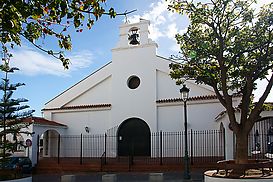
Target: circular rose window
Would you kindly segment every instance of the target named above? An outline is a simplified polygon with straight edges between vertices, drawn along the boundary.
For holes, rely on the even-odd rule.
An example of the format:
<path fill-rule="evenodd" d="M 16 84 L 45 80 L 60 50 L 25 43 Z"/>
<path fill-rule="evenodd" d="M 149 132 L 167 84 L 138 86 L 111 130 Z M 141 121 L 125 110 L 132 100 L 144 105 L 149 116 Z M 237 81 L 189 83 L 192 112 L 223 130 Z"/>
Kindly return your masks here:
<path fill-rule="evenodd" d="M 140 85 L 140 81 L 139 77 L 135 76 L 132 76 L 128 79 L 127 84 L 130 89 L 135 89 Z"/>

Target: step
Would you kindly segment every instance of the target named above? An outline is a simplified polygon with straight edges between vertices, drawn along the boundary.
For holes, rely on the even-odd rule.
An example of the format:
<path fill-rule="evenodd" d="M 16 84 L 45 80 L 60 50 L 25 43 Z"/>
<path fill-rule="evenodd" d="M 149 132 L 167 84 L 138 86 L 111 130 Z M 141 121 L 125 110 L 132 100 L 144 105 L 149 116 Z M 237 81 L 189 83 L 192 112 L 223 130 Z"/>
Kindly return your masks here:
<path fill-rule="evenodd" d="M 69 158 L 61 159 L 59 165 L 57 158 L 45 158 L 40 160 L 35 170 L 38 173 L 51 173 L 70 172 L 68 171 L 77 172 L 83 172 L 92 171 L 96 172 L 100 171 L 111 172 L 119 172 L 138 171 L 136 172 L 143 171 L 147 172 L 170 171 L 182 171 L 184 167 L 183 163 L 171 163 L 173 161 L 169 160 L 169 163 L 162 161 L 164 165 L 160 165 L 160 161 L 151 160 L 147 160 L 139 158 L 134 159 L 133 165 L 129 166 L 129 162 L 128 158 L 124 158 L 120 157 L 121 158 L 113 158 L 107 159 L 107 164 L 102 166 L 101 167 L 101 162 L 99 159 L 91 160 L 85 159 L 81 165 L 79 158 Z M 216 164 L 210 164 L 208 163 L 206 164 L 195 163 L 189 167 L 193 168 L 208 169 L 212 168 Z"/>

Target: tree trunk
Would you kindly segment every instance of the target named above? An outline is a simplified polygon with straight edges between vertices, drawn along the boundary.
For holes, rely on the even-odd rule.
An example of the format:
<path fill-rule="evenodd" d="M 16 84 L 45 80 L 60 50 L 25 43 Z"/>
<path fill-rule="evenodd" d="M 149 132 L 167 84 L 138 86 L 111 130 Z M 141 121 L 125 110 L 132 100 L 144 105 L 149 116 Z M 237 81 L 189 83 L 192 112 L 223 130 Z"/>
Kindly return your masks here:
<path fill-rule="evenodd" d="M 248 134 L 245 132 L 241 131 L 236 134 L 236 152 L 235 161 L 238 165 L 239 164 L 247 163 L 248 157 Z"/>
<path fill-rule="evenodd" d="M 231 171 L 229 175 L 231 177 L 239 178 L 240 176 L 244 175 L 244 169 L 239 167 L 238 166 L 240 166 L 240 164 L 244 164 L 248 163 L 248 134 L 244 134 L 248 132 L 239 131 L 240 132 L 236 133 L 236 150 L 235 163 L 237 164 L 237 167 L 233 169 Z"/>

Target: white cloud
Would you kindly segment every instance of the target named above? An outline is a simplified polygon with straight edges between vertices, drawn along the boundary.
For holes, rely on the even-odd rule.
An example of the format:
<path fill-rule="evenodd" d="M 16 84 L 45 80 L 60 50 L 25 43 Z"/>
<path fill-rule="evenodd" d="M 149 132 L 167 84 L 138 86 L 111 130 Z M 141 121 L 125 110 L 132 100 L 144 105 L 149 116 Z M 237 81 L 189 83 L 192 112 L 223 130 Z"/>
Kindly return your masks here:
<path fill-rule="evenodd" d="M 79 52 L 74 52 L 69 56 L 67 57 L 69 57 L 71 61 L 70 68 L 71 66 L 71 71 L 77 70 L 83 68 L 85 68 L 89 66 L 93 63 L 94 56 L 93 53 L 87 50 L 83 50 Z"/>
<path fill-rule="evenodd" d="M 19 68 L 20 70 L 18 73 L 30 76 L 43 75 L 49 75 L 62 76 L 64 77 L 69 76 L 72 71 L 75 71 L 79 69 L 88 67 L 91 64 L 94 57 L 92 53 L 90 51 L 86 51 L 74 52 L 70 54 L 67 56 L 70 60 L 71 62 L 69 66 L 70 68 L 67 70 L 65 70 L 60 61 L 47 54 L 43 53 L 38 50 L 32 49 L 24 46 L 19 48 L 12 52 L 13 56 L 11 60 L 11 65 Z"/>
<path fill-rule="evenodd" d="M 187 32 L 187 28 L 185 28 L 180 30 L 179 31 L 178 33 L 180 34 L 183 34 Z"/>
<path fill-rule="evenodd" d="M 169 24 L 167 28 L 166 36 L 170 39 L 175 39 L 175 35 L 178 33 L 178 29 L 176 24 L 174 23 L 170 24 Z"/>

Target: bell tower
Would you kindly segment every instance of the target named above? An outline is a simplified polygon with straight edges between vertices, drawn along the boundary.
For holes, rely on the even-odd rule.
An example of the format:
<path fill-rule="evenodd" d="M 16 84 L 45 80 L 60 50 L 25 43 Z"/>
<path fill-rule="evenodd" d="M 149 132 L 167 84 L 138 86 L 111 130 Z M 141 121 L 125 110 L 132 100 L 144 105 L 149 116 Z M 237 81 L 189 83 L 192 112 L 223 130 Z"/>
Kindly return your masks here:
<path fill-rule="evenodd" d="M 113 50 L 117 49 L 121 49 L 128 48 L 136 47 L 140 46 L 141 47 L 149 45 L 155 45 L 157 48 L 157 44 L 148 37 L 149 36 L 149 32 L 148 28 L 150 24 L 150 22 L 149 20 L 141 19 L 141 17 L 139 22 L 130 24 L 131 23 L 125 23 L 120 26 L 120 36 L 119 40 L 117 44 Z"/>
<path fill-rule="evenodd" d="M 142 120 L 147 124 L 150 129 L 154 131 L 156 127 L 156 84 L 156 62 L 158 59 L 156 52 L 157 44 L 149 38 L 149 27 L 150 21 L 142 19 L 136 23 L 124 23 L 119 28 L 120 32 L 119 35 L 119 39 L 116 45 L 112 50 L 112 58 L 111 69 L 112 73 L 111 78 L 111 93 L 113 94 L 111 102 L 112 106 L 111 111 L 111 118 L 113 122 L 112 126 L 116 126 L 121 124 L 124 121 L 131 118 L 137 118 Z"/>

